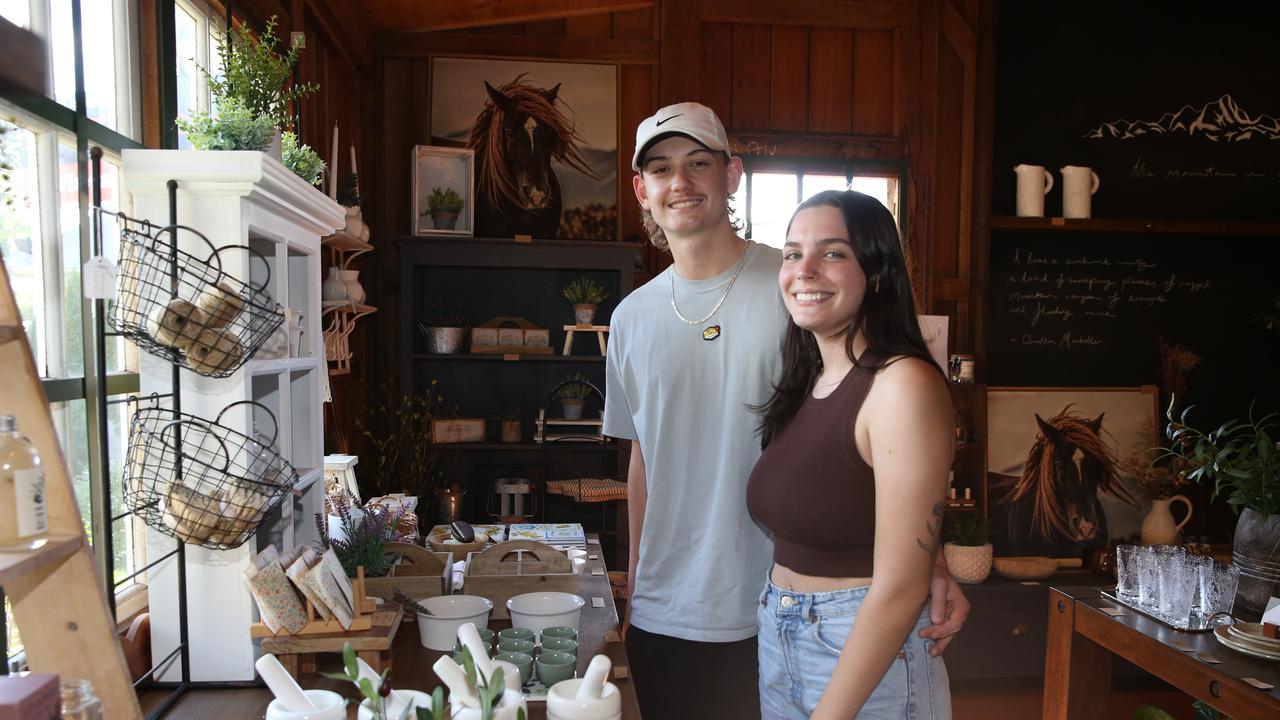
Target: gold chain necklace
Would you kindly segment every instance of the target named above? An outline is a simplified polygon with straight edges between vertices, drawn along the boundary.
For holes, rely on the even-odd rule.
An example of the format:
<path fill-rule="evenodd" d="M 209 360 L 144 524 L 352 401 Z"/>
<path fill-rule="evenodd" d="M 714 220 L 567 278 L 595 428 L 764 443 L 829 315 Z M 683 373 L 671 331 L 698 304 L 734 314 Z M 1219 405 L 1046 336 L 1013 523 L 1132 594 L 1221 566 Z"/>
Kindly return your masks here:
<path fill-rule="evenodd" d="M 743 254 L 725 290 L 713 307 L 704 317 L 696 320 L 690 320 L 683 315 L 678 308 L 676 301 L 674 277 L 675 279 L 675 269 L 673 266 L 669 277 L 670 283 L 670 303 L 673 310 L 679 319 L 690 326 L 699 325 L 708 320 L 715 314 L 724 302 L 744 267 L 748 247 L 744 249 Z"/>

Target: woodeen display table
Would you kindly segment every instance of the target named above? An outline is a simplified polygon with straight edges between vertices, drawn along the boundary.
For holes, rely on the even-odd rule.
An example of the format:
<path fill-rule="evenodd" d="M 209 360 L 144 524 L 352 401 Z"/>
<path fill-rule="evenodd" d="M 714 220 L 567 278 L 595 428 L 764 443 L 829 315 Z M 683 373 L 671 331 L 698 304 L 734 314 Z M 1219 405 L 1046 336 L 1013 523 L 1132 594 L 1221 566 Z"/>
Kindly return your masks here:
<path fill-rule="evenodd" d="M 1220 644 L 1211 633 L 1182 632 L 1167 627 L 1130 609 L 1114 618 L 1099 608 L 1118 608 L 1116 603 L 1101 596 L 1099 588 L 1089 587 L 1051 588 L 1049 595 L 1049 620 L 1045 667 L 1043 717 L 1057 719 L 1107 717 L 1112 655 L 1120 656 L 1188 694 L 1239 720 L 1280 718 L 1280 665 L 1236 652 Z M 1245 682 L 1244 678 L 1253 678 L 1276 687 L 1263 691 Z M 1221 663 L 1205 662 L 1203 652 L 1217 658 Z M 1185 643 L 1192 651 L 1176 649 L 1175 640 Z"/>

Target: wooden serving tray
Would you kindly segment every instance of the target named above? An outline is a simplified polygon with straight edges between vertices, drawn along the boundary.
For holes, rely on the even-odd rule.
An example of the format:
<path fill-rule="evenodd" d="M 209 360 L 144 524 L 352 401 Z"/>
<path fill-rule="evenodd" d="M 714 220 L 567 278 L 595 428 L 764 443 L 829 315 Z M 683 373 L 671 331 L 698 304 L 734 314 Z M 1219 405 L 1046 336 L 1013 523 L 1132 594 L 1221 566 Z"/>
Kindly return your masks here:
<path fill-rule="evenodd" d="M 572 572 L 572 565 L 567 555 L 544 543 L 528 540 L 517 540 L 494 544 L 481 553 L 468 553 L 468 563 L 462 590 L 466 594 L 487 597 L 494 605 L 490 618 L 509 619 L 505 601 L 514 596 L 529 592 L 555 591 L 576 593 L 578 589 L 578 576 Z"/>
<path fill-rule="evenodd" d="M 449 552 L 435 552 L 414 544 L 398 542 L 384 543 L 384 549 L 388 552 L 399 552 L 402 558 L 393 568 L 390 576 L 365 579 L 367 593 L 387 601 L 393 600 L 395 588 L 399 588 L 413 599 L 418 600 L 452 593 L 452 574 L 453 554 Z"/>

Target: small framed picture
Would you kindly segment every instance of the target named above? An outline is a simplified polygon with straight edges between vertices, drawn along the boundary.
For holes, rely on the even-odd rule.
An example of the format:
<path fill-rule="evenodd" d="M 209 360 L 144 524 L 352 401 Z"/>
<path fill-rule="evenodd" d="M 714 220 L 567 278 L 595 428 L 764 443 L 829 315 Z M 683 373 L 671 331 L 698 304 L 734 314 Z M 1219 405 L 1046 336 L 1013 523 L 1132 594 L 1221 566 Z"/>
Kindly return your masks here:
<path fill-rule="evenodd" d="M 412 151 L 413 198 L 411 227 L 413 235 L 444 235 L 473 236 L 473 223 L 474 151 L 469 149 L 418 145 Z"/>

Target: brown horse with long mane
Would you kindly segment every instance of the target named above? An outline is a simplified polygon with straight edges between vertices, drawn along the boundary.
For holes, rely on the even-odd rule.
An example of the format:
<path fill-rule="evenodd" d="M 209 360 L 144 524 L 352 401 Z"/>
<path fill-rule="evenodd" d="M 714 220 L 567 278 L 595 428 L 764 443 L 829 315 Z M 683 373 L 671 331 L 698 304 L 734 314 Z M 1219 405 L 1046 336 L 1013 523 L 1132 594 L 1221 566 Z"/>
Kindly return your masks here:
<path fill-rule="evenodd" d="M 1135 507 L 1137 503 L 1117 477 L 1115 453 L 1102 437 L 1103 414 L 1091 420 L 1068 407 L 1047 421 L 1034 415 L 1040 431 L 1028 453 L 1022 474 L 1018 476 L 990 473 L 988 477 L 996 503 L 992 516 L 995 539 L 1007 541 L 1008 547 L 997 549 L 1004 554 L 1060 556 L 1078 554 L 1083 547 L 1104 547 L 1110 542 L 1107 521 L 1098 493 L 1107 493 Z"/>
<path fill-rule="evenodd" d="M 560 83 L 549 89 L 539 88 L 525 81 L 525 73 L 498 89 L 485 82 L 488 99 L 473 125 L 467 147 L 474 150 L 477 169 L 477 186 L 475 216 L 476 234 L 482 237 L 510 237 L 520 233 L 542 238 L 555 238 L 563 206 L 560 183 L 550 163 L 554 159 L 593 178 L 597 177 L 577 146 L 584 141 L 571 121 L 557 105 Z"/>

